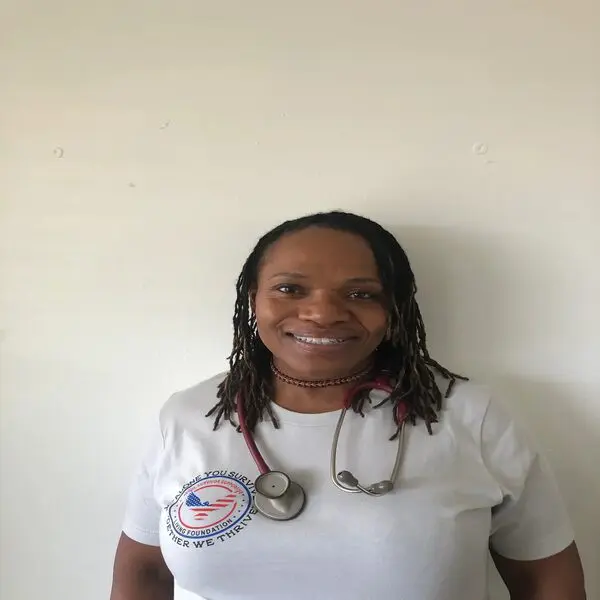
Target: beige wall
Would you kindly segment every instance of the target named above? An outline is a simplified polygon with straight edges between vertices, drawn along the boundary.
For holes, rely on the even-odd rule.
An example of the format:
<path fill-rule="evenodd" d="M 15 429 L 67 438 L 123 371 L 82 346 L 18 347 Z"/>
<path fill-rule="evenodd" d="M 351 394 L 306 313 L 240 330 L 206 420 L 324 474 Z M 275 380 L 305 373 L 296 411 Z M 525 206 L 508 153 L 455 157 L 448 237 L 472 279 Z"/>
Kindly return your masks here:
<path fill-rule="evenodd" d="M 0 229 L 1 507 L 1 599 L 105 600 L 127 483 L 147 424 L 169 394 L 223 368 L 229 345 L 234 280 L 247 252 L 260 233 L 283 218 L 338 206 L 378 218 L 397 234 L 413 259 L 433 351 L 450 366 L 495 384 L 508 397 L 548 451 L 571 511 L 588 573 L 590 600 L 600 600 L 600 482 L 597 457 L 600 453 L 600 240 L 600 5 L 593 0 L 413 2 L 314 0 L 287 2 L 109 0 L 102 2 L 0 0 Z"/>

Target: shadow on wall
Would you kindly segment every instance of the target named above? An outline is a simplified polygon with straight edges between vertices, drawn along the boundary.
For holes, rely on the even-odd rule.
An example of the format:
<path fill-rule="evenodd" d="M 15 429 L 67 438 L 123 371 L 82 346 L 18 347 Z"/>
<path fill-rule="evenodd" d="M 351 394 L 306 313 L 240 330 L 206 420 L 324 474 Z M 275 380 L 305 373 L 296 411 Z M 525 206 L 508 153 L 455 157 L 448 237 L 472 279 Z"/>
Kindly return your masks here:
<path fill-rule="evenodd" d="M 557 365 L 566 364 L 566 370 L 579 367 L 577 353 L 586 351 L 564 339 L 570 333 L 564 321 L 573 313 L 572 286 L 559 278 L 573 276 L 554 268 L 549 248 L 531 241 L 525 248 L 523 239 L 506 240 L 506 236 L 480 236 L 456 228 L 400 227 L 391 228 L 409 256 L 418 285 L 418 298 L 428 335 L 427 341 L 433 357 L 450 369 L 489 383 L 510 407 L 541 448 L 551 463 L 572 518 L 588 581 L 589 597 L 600 594 L 595 567 L 600 564 L 600 520 L 597 515 L 600 504 L 600 480 L 595 463 L 600 455 L 599 418 L 588 399 L 595 398 L 593 387 L 551 373 Z M 503 597 L 498 576 L 492 572 L 493 597 Z"/>
<path fill-rule="evenodd" d="M 492 232 L 478 237 L 473 231 L 462 230 L 454 226 L 450 228 L 415 227 L 391 227 L 392 231 L 405 249 L 411 262 L 418 286 L 418 300 L 422 310 L 428 334 L 428 342 L 433 353 L 447 363 L 449 368 L 484 374 L 504 368 L 506 357 L 515 355 L 513 351 L 526 352 L 539 341 L 548 336 L 548 331 L 541 319 L 533 318 L 536 301 L 543 290 L 554 289 L 554 303 L 562 301 L 557 295 L 552 272 L 544 275 L 538 268 L 523 262 L 523 257 L 531 256 L 531 247 L 524 251 L 516 239 L 508 246 L 505 235 L 495 237 Z M 530 276 L 535 268 L 535 277 Z M 541 258 L 542 265 L 547 258 Z"/>

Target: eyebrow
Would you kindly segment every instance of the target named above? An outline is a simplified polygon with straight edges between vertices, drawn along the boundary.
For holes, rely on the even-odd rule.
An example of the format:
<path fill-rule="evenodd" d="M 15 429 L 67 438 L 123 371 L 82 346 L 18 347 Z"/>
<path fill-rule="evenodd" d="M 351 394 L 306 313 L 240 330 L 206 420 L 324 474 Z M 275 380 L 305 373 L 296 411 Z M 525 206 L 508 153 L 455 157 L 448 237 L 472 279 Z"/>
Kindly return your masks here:
<path fill-rule="evenodd" d="M 299 272 L 279 272 L 269 277 L 270 280 L 278 278 L 307 278 L 307 276 Z"/>
<path fill-rule="evenodd" d="M 280 278 L 286 278 L 307 279 L 308 276 L 302 273 L 298 272 L 280 272 L 273 275 L 269 278 L 270 280 Z M 348 279 L 344 283 L 355 284 L 363 284 L 367 283 L 380 285 L 381 283 L 378 279 L 370 277 L 356 277 Z"/>

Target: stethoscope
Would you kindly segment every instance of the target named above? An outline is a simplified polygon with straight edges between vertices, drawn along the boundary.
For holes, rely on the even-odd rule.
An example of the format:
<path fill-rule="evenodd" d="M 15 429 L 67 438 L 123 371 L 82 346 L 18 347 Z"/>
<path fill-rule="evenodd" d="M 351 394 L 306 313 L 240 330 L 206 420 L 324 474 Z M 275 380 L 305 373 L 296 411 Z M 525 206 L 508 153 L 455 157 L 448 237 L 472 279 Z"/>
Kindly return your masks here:
<path fill-rule="evenodd" d="M 255 495 L 254 504 L 257 511 L 268 518 L 280 521 L 290 520 L 298 516 L 305 506 L 306 496 L 304 489 L 283 472 L 270 469 L 258 449 L 252 435 L 247 427 L 242 395 L 237 397 L 237 410 L 240 428 L 247 447 L 258 468 L 260 474 L 255 481 Z M 335 486 L 344 492 L 353 493 L 364 493 L 373 497 L 380 497 L 392 491 L 400 468 L 403 451 L 404 432 L 407 414 L 406 403 L 400 402 L 396 408 L 397 421 L 400 426 L 396 457 L 390 478 L 364 487 L 349 470 L 337 472 L 336 463 L 338 443 L 345 416 L 352 403 L 352 399 L 357 393 L 366 389 L 383 391 L 389 394 L 393 389 L 387 380 L 379 379 L 373 381 L 360 384 L 352 388 L 346 395 L 343 408 L 340 414 L 332 442 L 330 465 L 331 479 Z"/>

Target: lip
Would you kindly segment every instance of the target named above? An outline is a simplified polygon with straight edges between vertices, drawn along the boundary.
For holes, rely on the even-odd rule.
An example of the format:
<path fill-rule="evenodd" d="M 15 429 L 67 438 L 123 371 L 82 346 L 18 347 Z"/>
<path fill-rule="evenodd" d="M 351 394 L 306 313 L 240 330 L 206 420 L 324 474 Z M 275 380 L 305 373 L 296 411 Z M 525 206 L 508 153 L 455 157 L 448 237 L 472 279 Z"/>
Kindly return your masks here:
<path fill-rule="evenodd" d="M 323 339 L 332 339 L 344 341 L 347 341 L 358 338 L 355 334 L 347 332 L 337 331 L 321 331 L 317 332 L 313 331 L 289 331 L 285 333 L 285 335 L 292 338 Z"/>
<path fill-rule="evenodd" d="M 288 332 L 286 335 L 287 338 L 305 351 L 316 352 L 334 352 L 344 348 L 349 344 L 357 340 L 357 336 L 351 336 L 347 334 L 336 333 L 332 332 L 327 334 L 323 332 L 309 334 L 302 332 Z"/>

